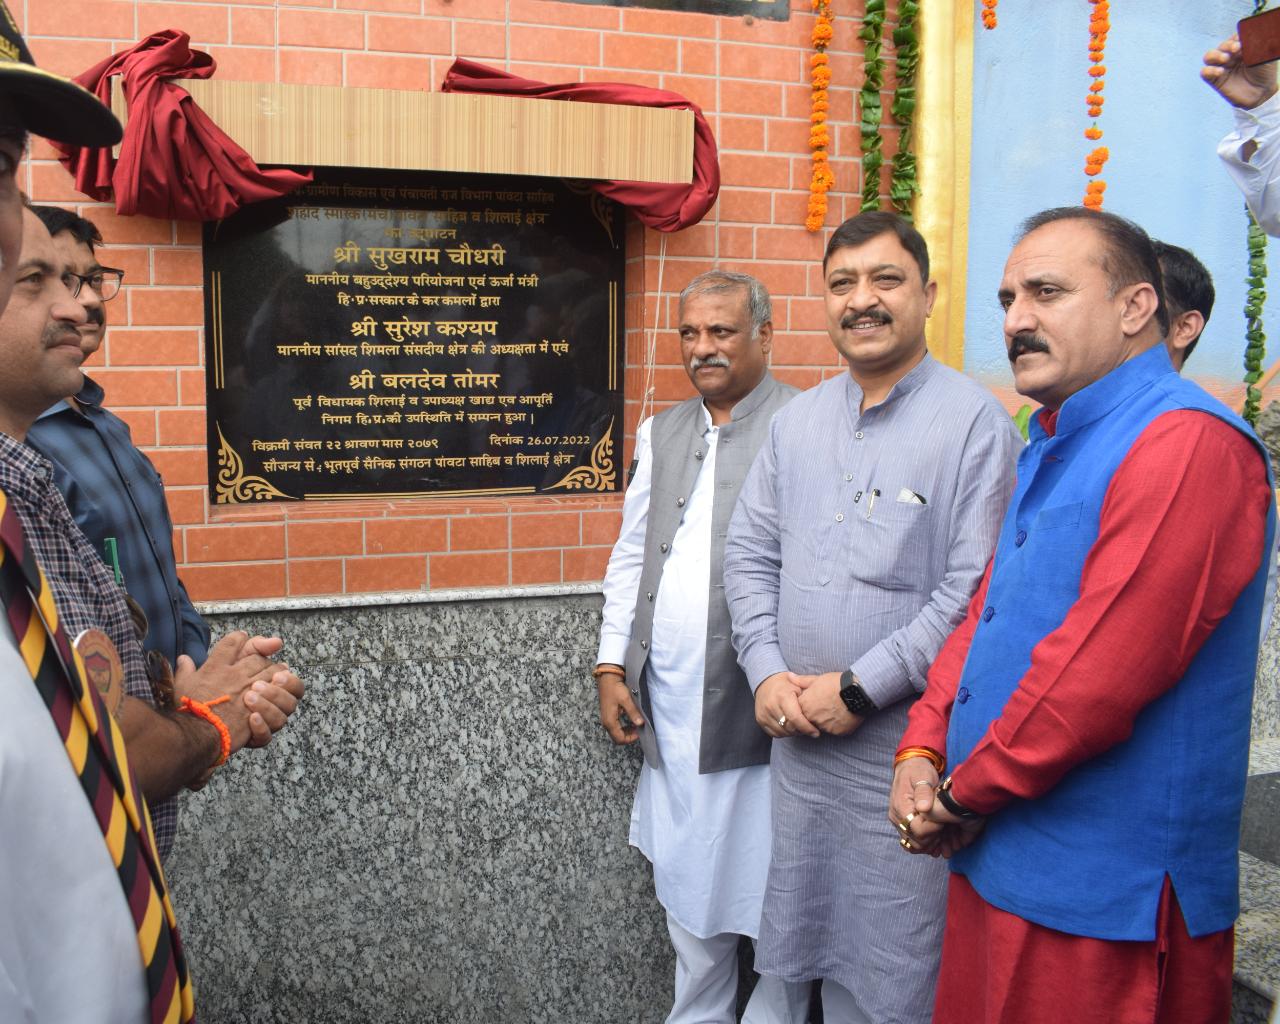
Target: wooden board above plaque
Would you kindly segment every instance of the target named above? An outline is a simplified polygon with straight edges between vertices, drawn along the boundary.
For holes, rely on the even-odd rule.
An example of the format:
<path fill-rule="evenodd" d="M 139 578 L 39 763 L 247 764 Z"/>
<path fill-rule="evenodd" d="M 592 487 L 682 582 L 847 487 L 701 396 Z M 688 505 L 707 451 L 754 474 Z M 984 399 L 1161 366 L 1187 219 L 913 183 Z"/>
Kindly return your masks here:
<path fill-rule="evenodd" d="M 306 499 L 557 494 L 620 491 L 622 435 L 624 219 L 620 207 L 584 185 L 545 179 L 319 169 L 314 182 L 281 199 L 255 204 L 203 229 L 210 493 L 215 504 Z"/>
<path fill-rule="evenodd" d="M 171 82 L 187 90 L 206 114 L 259 164 L 304 167 L 324 166 L 448 171 L 687 184 L 693 180 L 694 122 L 692 111 L 619 104 L 583 103 L 531 98 L 402 90 L 211 80 L 176 79 Z M 112 109 L 125 124 L 129 112 L 121 89 L 112 90 Z"/>

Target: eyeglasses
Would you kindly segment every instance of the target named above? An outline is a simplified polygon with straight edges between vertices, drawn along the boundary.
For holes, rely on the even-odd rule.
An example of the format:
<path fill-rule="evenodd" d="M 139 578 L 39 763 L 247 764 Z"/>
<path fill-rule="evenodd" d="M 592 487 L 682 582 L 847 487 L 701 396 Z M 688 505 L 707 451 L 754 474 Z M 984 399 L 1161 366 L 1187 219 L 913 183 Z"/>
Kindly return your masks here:
<path fill-rule="evenodd" d="M 91 275 L 81 275 L 68 271 L 63 275 L 63 282 L 70 291 L 73 298 L 78 297 L 85 286 L 93 290 L 102 301 L 108 301 L 117 295 L 121 287 L 124 274 L 123 270 L 113 268 L 101 267 Z"/>

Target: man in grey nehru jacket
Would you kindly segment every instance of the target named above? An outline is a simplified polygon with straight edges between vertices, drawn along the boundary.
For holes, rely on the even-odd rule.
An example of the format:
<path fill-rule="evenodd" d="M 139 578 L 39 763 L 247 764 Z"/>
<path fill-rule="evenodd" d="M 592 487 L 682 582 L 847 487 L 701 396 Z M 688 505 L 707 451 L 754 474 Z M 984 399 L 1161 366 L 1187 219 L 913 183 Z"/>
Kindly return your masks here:
<path fill-rule="evenodd" d="M 767 431 L 771 418 L 797 391 L 773 379 L 766 365 L 772 342 L 771 303 L 762 283 L 746 275 L 713 270 L 694 279 L 680 295 L 679 330 L 684 366 L 700 394 L 644 422 L 638 428 L 634 476 L 626 492 L 623 523 L 604 581 L 605 603 L 597 668 L 601 722 L 616 744 L 640 743 L 645 755 L 631 819 L 630 840 L 653 864 L 656 893 L 665 910 L 677 961 L 674 1002 L 667 1024 L 734 1024 L 739 935 L 756 936 L 768 864 L 770 828 L 769 737 L 755 725 L 752 694 L 732 648 L 721 577 L 724 537 L 740 486 Z M 803 1013 L 809 988 L 761 978 L 743 1019 L 761 1024 Z"/>
<path fill-rule="evenodd" d="M 936 296 L 923 237 L 894 213 L 867 212 L 846 221 L 832 234 L 823 263 L 828 331 L 850 370 L 797 397 L 775 419 L 741 493 L 725 547 L 724 578 L 735 646 L 755 696 L 756 722 L 775 739 L 772 761 L 773 842 L 756 959 L 758 971 L 793 983 L 821 979 L 826 1024 L 926 1024 L 932 1011 L 944 912 L 945 868 L 930 857 L 901 857 L 898 832 L 883 816 L 897 741 L 941 643 L 960 620 L 991 554 L 1012 486 L 1019 439 L 1010 418 L 986 390 L 927 353 L 924 328 Z"/>

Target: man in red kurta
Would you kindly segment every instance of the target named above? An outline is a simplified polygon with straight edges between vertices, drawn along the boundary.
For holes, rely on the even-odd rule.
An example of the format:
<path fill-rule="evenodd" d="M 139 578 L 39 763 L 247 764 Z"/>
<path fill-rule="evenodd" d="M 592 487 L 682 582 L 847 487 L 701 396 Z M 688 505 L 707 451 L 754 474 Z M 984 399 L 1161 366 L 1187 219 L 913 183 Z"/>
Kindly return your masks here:
<path fill-rule="evenodd" d="M 1241 424 L 1173 372 L 1160 343 L 1167 328 L 1155 255 L 1141 230 L 1108 215 L 1071 207 L 1033 217 L 1008 261 L 999 293 L 1017 389 L 1042 403 L 1001 540 L 964 621 L 944 644 L 900 746 L 889 807 L 905 850 L 954 859 L 934 1024 L 1073 1022 L 1222 1022 L 1230 1011 L 1234 911 L 1221 894 L 1235 884 L 1233 827 L 1238 835 L 1252 677 L 1248 652 L 1236 652 L 1230 671 L 1215 673 L 1218 646 L 1255 644 L 1272 494 L 1263 457 Z M 1220 779 L 1217 813 L 1196 804 L 1194 780 L 1207 772 Z M 993 708 L 969 744 L 955 725 L 985 699 Z M 1056 599 L 1064 612 L 1028 637 L 1008 639 Z M 1065 572 L 1058 561 L 1083 529 L 1077 569 Z M 1213 856 L 1177 856 L 1200 841 L 1216 829 Z M 1115 463 L 1100 479 L 1092 464 L 1102 452 Z M 1089 523 L 1089 486 L 1096 486 L 1100 505 Z M 1117 877 L 1121 896 L 1098 899 Z M 1063 482 L 1075 471 L 1079 496 Z M 1077 872 L 1075 861 L 1100 860 Z"/>

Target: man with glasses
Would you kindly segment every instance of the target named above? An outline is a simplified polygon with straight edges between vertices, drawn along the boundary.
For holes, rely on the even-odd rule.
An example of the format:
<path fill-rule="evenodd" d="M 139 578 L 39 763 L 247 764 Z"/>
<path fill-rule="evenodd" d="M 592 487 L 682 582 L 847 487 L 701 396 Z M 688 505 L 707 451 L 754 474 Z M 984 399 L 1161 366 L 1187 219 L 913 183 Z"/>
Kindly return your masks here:
<path fill-rule="evenodd" d="M 133 444 L 128 424 L 102 406 L 103 388 L 85 373 L 80 391 L 46 411 L 30 429 L 26 441 L 54 464 L 55 480 L 77 523 L 146 616 L 148 627 L 144 640 L 146 649 L 160 651 L 172 666 L 183 653 L 199 665 L 207 658 L 210 632 L 178 577 L 172 541 L 173 529 L 160 476 L 148 458 Z M 106 304 L 119 293 L 124 272 L 100 265 L 95 248 L 103 241 L 94 223 L 65 209 L 34 205 L 31 210 L 42 220 L 72 275 L 67 283 L 85 311 L 87 321 L 79 326 L 81 348 L 87 360 L 101 347 L 106 326 Z"/>

